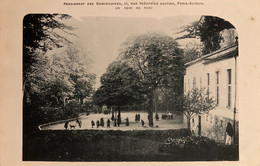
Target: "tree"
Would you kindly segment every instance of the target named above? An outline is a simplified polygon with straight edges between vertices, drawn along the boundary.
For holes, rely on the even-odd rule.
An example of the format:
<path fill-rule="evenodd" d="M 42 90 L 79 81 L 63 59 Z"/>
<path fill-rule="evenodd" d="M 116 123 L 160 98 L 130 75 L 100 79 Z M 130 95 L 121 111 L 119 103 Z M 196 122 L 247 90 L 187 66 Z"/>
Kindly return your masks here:
<path fill-rule="evenodd" d="M 231 23 L 221 18 L 212 16 L 201 16 L 200 20 L 198 22 L 194 22 L 184 28 L 180 33 L 185 32 L 186 32 L 186 34 L 176 39 L 179 39 L 192 38 L 199 37 L 204 46 L 203 51 L 202 49 L 203 54 L 206 54 L 214 51 L 219 49 L 220 47 L 220 43 L 223 38 L 221 35 L 221 31 L 228 29 L 235 28 Z"/>
<path fill-rule="evenodd" d="M 194 41 L 192 42 L 188 42 L 190 43 L 185 44 L 185 46 L 183 50 L 184 50 L 184 63 L 187 63 L 196 59 L 200 57 L 201 57 L 202 53 L 202 46 L 196 42 Z"/>
<path fill-rule="evenodd" d="M 176 41 L 171 37 L 162 34 L 154 33 L 150 33 L 131 38 L 126 42 L 125 42 L 121 51 L 120 58 L 128 63 L 134 70 L 140 78 L 140 82 L 144 90 L 144 94 L 147 94 L 148 102 L 149 126 L 153 126 L 153 117 L 154 107 L 155 91 L 159 88 L 165 87 L 169 87 L 170 84 L 174 84 L 183 80 L 184 68 L 182 57 L 183 52 L 179 47 Z M 180 86 L 180 91 L 182 91 L 182 86 Z M 181 83 L 177 85 L 182 85 Z"/>
<path fill-rule="evenodd" d="M 141 94 L 142 89 L 139 82 L 139 77 L 130 66 L 127 65 L 127 63 L 120 61 L 115 61 L 111 63 L 107 69 L 106 73 L 103 74 L 101 78 L 101 85 L 96 92 L 94 96 L 94 99 L 95 103 L 101 107 L 102 105 L 106 105 L 110 107 L 115 106 L 117 107 L 119 111 L 119 116 L 120 114 L 120 108 L 123 106 L 139 103 L 140 103 L 144 100 L 144 96 Z"/>
<path fill-rule="evenodd" d="M 206 92 L 206 94 L 203 89 L 193 89 L 184 94 L 183 99 L 183 110 L 184 114 L 187 118 L 187 126 L 189 130 L 190 128 L 190 120 L 196 115 L 204 114 L 211 110 L 215 107 L 215 102 L 213 98 L 208 94 L 210 92 Z"/>
<path fill-rule="evenodd" d="M 68 44 L 72 43 L 67 39 L 58 33 L 56 30 L 61 30 L 66 33 L 71 34 L 72 27 L 65 24 L 60 20 L 72 18 L 71 16 L 63 14 L 29 14 L 24 17 L 23 24 L 23 82 L 24 104 L 31 100 L 31 96 L 33 92 L 33 85 L 31 85 L 33 80 L 37 80 L 33 78 L 34 74 L 38 68 L 40 68 L 45 65 L 46 61 L 46 57 L 43 56 L 48 50 L 52 50 L 54 48 L 59 48 L 63 47 Z"/>
<path fill-rule="evenodd" d="M 60 48 L 66 45 L 71 43 L 68 39 L 59 34 L 56 30 L 61 30 L 66 33 L 73 35 L 74 34 L 70 32 L 73 28 L 61 22 L 61 20 L 71 18 L 71 16 L 63 14 L 29 14 L 24 17 L 23 22 L 23 73 L 24 91 L 26 84 L 26 80 L 28 76 L 32 70 L 31 66 L 32 66 L 37 62 L 37 58 L 35 58 L 35 53 L 39 51 L 45 52 L 54 48 Z"/>
<path fill-rule="evenodd" d="M 65 118 L 76 114 L 66 113 L 69 109 L 65 107 L 69 100 L 76 99 L 79 101 L 83 101 L 83 99 L 91 95 L 95 77 L 92 73 L 89 72 L 89 60 L 88 55 L 82 53 L 67 37 L 75 36 L 72 32 L 73 28 L 63 23 L 63 19 L 67 19 L 71 16 L 56 14 L 29 14 L 24 17 L 23 28 L 23 90 L 24 94 L 23 99 L 23 103 L 24 123 L 32 123 L 24 126 L 38 125 L 40 123 L 47 123 L 43 120 L 56 120 L 61 118 Z"/>

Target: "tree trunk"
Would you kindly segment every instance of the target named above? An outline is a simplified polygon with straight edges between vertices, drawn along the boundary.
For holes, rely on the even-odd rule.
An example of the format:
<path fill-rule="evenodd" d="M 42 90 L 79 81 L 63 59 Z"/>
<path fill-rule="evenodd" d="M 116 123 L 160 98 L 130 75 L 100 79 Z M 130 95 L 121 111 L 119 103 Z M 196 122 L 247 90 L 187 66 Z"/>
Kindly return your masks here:
<path fill-rule="evenodd" d="M 148 110 L 149 122 L 149 126 L 152 127 L 153 127 L 153 114 L 154 104 L 153 106 L 154 98 L 154 94 L 153 91 L 149 97 L 149 103 Z"/>
<path fill-rule="evenodd" d="M 187 126 L 190 131 L 190 118 L 187 117 Z"/>
<path fill-rule="evenodd" d="M 121 107 L 119 105 L 118 109 L 118 113 L 117 117 L 118 119 L 118 123 L 121 124 Z"/>

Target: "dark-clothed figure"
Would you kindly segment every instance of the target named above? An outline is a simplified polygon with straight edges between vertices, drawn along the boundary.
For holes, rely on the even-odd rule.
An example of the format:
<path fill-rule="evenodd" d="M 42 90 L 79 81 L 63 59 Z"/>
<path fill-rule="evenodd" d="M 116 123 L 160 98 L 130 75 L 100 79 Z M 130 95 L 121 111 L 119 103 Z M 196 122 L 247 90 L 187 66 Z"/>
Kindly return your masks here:
<path fill-rule="evenodd" d="M 114 119 L 114 126 L 117 126 L 117 119 Z"/>
<path fill-rule="evenodd" d="M 108 119 L 107 122 L 107 127 L 110 128 L 110 119 Z"/>
<path fill-rule="evenodd" d="M 159 116 L 157 112 L 155 116 L 157 122 L 159 120 Z"/>
<path fill-rule="evenodd" d="M 67 131 L 68 127 L 69 121 L 66 121 L 64 125 L 64 127 Z"/>
<path fill-rule="evenodd" d="M 96 123 L 97 128 L 99 128 L 100 124 L 99 120 L 97 120 Z"/>
<path fill-rule="evenodd" d="M 78 124 L 78 125 L 80 129 L 82 125 L 82 121 L 79 121 Z"/>
<path fill-rule="evenodd" d="M 103 128 L 104 126 L 104 119 L 102 117 L 100 120 L 100 124 Z"/>
<path fill-rule="evenodd" d="M 230 122 L 227 123 L 226 134 L 226 138 L 225 145 L 231 145 L 232 141 L 232 139 L 234 132 L 233 133 L 233 128 Z"/>
<path fill-rule="evenodd" d="M 95 125 L 95 123 L 92 119 L 91 123 L 92 129 Z"/>
<path fill-rule="evenodd" d="M 142 127 L 143 125 L 144 127 L 144 123 L 145 124 L 143 120 L 141 120 Z"/>
<path fill-rule="evenodd" d="M 82 123 L 79 119 L 78 117 L 76 120 L 77 125 L 78 123 L 79 128 L 81 128 L 82 124 Z"/>
<path fill-rule="evenodd" d="M 135 118 L 135 122 L 138 122 L 138 115 L 136 113 Z"/>
<path fill-rule="evenodd" d="M 126 118 L 126 126 L 129 126 L 129 120 L 130 119 Z"/>
<path fill-rule="evenodd" d="M 121 118 L 117 118 L 116 120 L 118 128 L 120 126 L 121 122 Z"/>

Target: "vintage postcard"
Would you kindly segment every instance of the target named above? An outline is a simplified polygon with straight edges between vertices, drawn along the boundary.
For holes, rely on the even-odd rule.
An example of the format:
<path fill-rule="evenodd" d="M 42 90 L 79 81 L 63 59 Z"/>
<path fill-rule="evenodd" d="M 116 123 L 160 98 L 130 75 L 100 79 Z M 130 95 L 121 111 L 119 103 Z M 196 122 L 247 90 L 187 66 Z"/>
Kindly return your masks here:
<path fill-rule="evenodd" d="M 0 14 L 1 28 L 1 80 L 0 165 L 44 165 L 125 164 L 146 165 L 150 164 L 203 165 L 257 165 L 260 145 L 258 139 L 259 133 L 258 122 L 259 78 L 258 56 L 259 26 L 259 2 L 252 0 L 248 3 L 241 1 L 181 1 L 169 0 L 161 1 L 117 0 L 49 1 L 32 1 L 26 0 L 22 2 L 15 1 L 1 2 Z"/>

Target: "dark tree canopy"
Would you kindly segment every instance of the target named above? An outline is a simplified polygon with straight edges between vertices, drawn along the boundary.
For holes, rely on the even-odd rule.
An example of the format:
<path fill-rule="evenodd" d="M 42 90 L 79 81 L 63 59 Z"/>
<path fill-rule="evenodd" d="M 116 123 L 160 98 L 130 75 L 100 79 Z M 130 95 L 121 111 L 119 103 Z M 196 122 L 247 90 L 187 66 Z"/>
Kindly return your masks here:
<path fill-rule="evenodd" d="M 203 54 L 206 54 L 216 50 L 220 48 L 220 43 L 223 38 L 222 37 L 220 33 L 222 31 L 226 29 L 236 28 L 231 24 L 231 23 L 221 18 L 212 16 L 201 16 L 200 20 L 198 22 L 194 22 L 190 25 L 185 28 L 180 32 L 186 32 L 188 33 L 176 39 L 194 38 L 198 36 L 203 44 L 204 46 L 203 51 L 202 49 Z"/>
<path fill-rule="evenodd" d="M 143 100 L 144 100 L 144 97 L 142 93 L 142 89 L 141 85 L 139 81 L 140 79 L 138 75 L 134 72 L 133 68 L 132 68 L 125 63 L 120 61 L 115 61 L 111 63 L 107 69 L 106 73 L 103 74 L 101 78 L 101 85 L 96 92 L 94 96 L 94 100 L 96 104 L 100 106 L 104 105 L 111 106 L 117 106 L 117 107 L 139 103 Z"/>
<path fill-rule="evenodd" d="M 24 17 L 23 22 L 23 75 L 25 79 L 27 78 L 28 74 L 28 72 L 31 72 L 31 67 L 37 60 L 34 55 L 35 51 L 38 50 L 45 51 L 50 50 L 54 48 L 58 48 L 62 47 L 66 44 L 70 44 L 71 42 L 67 39 L 59 34 L 55 32 L 55 29 L 63 30 L 66 33 L 73 34 L 70 32 L 73 28 L 72 27 L 65 24 L 60 21 L 59 20 L 72 18 L 71 17 L 71 16 L 63 14 L 29 14 Z"/>

